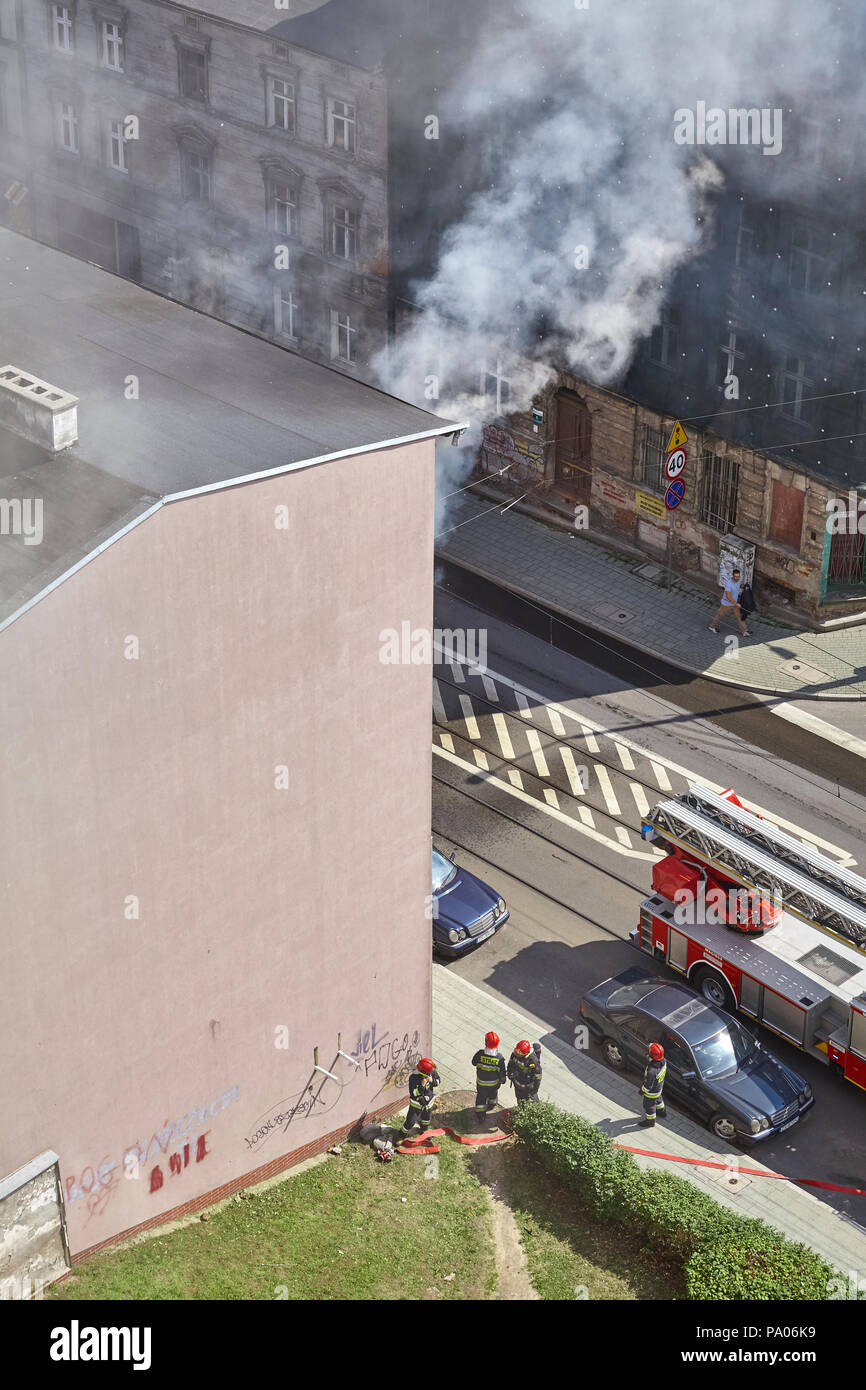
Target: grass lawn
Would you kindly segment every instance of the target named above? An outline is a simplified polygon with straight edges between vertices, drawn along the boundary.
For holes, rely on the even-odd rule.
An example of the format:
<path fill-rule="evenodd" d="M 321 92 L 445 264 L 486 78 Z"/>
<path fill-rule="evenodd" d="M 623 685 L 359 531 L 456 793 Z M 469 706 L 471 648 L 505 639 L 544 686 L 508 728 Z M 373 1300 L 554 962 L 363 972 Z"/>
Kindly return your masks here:
<path fill-rule="evenodd" d="M 371 1149 L 359 1144 L 344 1143 L 341 1155 L 265 1189 L 235 1198 L 209 1218 L 75 1265 L 74 1274 L 45 1295 L 51 1299 L 166 1300 L 474 1300 L 495 1297 L 497 1279 L 488 1194 L 475 1172 L 473 1150 L 443 1137 L 438 1157 L 397 1157 L 388 1165 L 377 1162 Z M 510 1198 L 528 1256 L 530 1276 L 542 1299 L 574 1299 L 576 1286 L 585 1285 L 591 1299 L 672 1298 L 680 1295 L 667 1272 L 624 1243 L 622 1228 L 613 1231 L 576 1208 L 574 1197 L 510 1142 L 502 1146 L 501 1195 Z M 437 1117 L 455 1129 L 473 1131 L 472 1120 L 457 1107 L 466 1102 L 462 1093 L 442 1100 L 456 1108 Z"/>

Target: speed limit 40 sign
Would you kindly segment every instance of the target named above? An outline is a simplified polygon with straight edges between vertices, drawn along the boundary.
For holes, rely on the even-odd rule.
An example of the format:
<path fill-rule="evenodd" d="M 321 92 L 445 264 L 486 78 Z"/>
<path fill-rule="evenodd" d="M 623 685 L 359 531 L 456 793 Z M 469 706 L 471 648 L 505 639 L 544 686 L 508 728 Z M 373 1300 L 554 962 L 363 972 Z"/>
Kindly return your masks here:
<path fill-rule="evenodd" d="M 680 476 L 686 467 L 688 455 L 686 451 L 682 448 L 675 448 L 667 457 L 665 463 L 665 471 L 666 477 L 670 480 L 674 480 Z"/>

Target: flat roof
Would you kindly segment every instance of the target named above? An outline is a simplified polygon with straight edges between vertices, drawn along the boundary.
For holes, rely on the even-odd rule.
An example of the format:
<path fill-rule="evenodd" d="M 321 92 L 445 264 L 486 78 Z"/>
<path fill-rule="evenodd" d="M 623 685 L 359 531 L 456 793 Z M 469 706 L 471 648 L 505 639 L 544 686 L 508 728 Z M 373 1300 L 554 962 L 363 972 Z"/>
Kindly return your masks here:
<path fill-rule="evenodd" d="M 0 499 L 43 498 L 44 534 L 38 545 L 17 534 L 0 534 L 0 626 L 71 569 L 161 502 L 361 452 L 449 433 L 466 426 L 439 417 L 84 262 L 8 230 L 0 229 L 0 314 L 4 359 L 78 397 L 78 443 L 54 457 L 0 429 Z M 126 399 L 125 384 L 130 375 L 138 378 L 138 400 Z"/>

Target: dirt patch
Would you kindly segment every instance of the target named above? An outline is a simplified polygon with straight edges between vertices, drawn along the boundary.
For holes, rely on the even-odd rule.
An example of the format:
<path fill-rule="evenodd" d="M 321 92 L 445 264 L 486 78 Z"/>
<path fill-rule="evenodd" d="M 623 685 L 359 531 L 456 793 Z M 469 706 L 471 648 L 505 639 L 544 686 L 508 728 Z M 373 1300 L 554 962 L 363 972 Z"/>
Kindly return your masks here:
<path fill-rule="evenodd" d="M 501 1145 L 490 1145 L 477 1151 L 473 1165 L 476 1175 L 488 1190 L 492 1210 L 496 1268 L 499 1281 L 493 1299 L 527 1301 L 538 1300 L 540 1296 L 530 1280 L 526 1255 L 517 1225 L 502 1184 L 503 1166 Z"/>

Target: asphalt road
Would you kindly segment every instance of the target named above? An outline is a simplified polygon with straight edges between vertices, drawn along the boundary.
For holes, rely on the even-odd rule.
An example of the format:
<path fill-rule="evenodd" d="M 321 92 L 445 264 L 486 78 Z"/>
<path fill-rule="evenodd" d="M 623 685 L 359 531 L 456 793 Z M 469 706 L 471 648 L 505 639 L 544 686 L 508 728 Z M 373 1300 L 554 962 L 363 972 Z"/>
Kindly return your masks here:
<path fill-rule="evenodd" d="M 658 670 L 633 685 L 647 658 L 585 642 L 586 655 L 572 655 L 508 623 L 506 605 L 497 602 L 497 617 L 447 593 L 439 586 L 435 620 L 438 628 L 474 628 L 485 635 L 487 683 L 450 664 L 434 667 L 433 843 L 500 891 L 509 903 L 511 918 L 500 933 L 448 967 L 510 1004 L 533 1014 L 570 1044 L 581 992 L 633 963 L 678 978 L 634 951 L 626 937 L 649 890 L 652 859 L 639 836 L 641 808 L 698 780 L 736 791 L 836 859 L 863 872 L 866 834 L 866 762 L 770 715 L 764 703 L 698 679 L 666 681 Z M 785 1174 L 866 1188 L 866 1095 L 768 1031 L 758 1029 L 765 1046 L 809 1080 L 817 1097 L 812 1113 L 799 1125 L 753 1150 L 763 1163 Z M 815 1193 L 866 1228 L 866 1197 Z"/>

